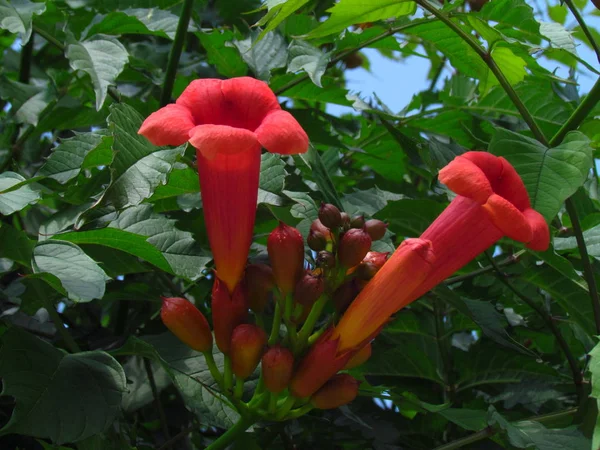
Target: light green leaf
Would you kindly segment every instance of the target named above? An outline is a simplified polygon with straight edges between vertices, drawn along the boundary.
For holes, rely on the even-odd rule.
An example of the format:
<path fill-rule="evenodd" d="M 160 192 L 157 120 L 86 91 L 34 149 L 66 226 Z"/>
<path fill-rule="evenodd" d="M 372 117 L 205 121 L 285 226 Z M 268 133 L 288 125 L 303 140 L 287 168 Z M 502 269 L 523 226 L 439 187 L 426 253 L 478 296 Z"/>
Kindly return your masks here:
<path fill-rule="evenodd" d="M 266 26 L 257 38 L 257 42 L 261 40 L 265 35 L 276 28 L 281 23 L 292 14 L 310 1 L 308 0 L 277 0 L 273 1 L 267 1 L 268 11 L 266 15 L 256 24 L 262 26 L 266 24 Z"/>
<path fill-rule="evenodd" d="M 30 38 L 32 30 L 32 17 L 43 13 L 46 8 L 45 2 L 32 2 L 28 0 L 0 0 L 0 28 L 8 30 L 11 33 L 19 33 L 23 45 L 27 44 Z"/>
<path fill-rule="evenodd" d="M 487 21 L 497 22 L 495 28 L 510 37 L 512 29 L 518 29 L 536 35 L 539 33 L 539 25 L 534 16 L 534 12 L 531 6 L 524 0 L 495 0 L 492 2 L 487 2 L 477 15 Z"/>
<path fill-rule="evenodd" d="M 210 261 L 211 257 L 206 255 L 195 241 L 191 233 L 182 231 L 175 228 L 175 220 L 169 219 L 159 214 L 154 213 L 150 204 L 143 204 L 125 210 L 119 215 L 118 219 L 112 222 L 108 227 L 118 229 L 146 237 L 146 241 L 160 250 L 172 269 L 173 273 L 191 280 L 195 280 L 201 276 L 206 264 Z M 158 260 L 153 258 L 150 262 L 156 265 L 161 264 Z M 120 249 L 126 251 L 126 242 L 122 242 Z"/>
<path fill-rule="evenodd" d="M 491 53 L 492 57 L 510 84 L 514 85 L 524 80 L 524 79 L 527 74 L 526 68 L 527 64 L 521 57 L 515 55 L 510 48 L 503 46 L 495 46 Z M 491 87 L 499 84 L 498 80 L 492 72 L 488 70 L 487 77 L 483 79 L 480 85 L 480 91 L 483 93 L 487 92 Z"/>
<path fill-rule="evenodd" d="M 15 81 L 4 77 L 0 77 L 0 97 L 11 103 L 11 113 L 17 123 L 25 123 L 37 126 L 41 113 L 48 107 L 53 98 L 53 94 L 47 87 L 35 86 Z"/>
<path fill-rule="evenodd" d="M 111 131 L 114 137 L 113 150 L 115 154 L 112 166 L 112 173 L 113 181 L 106 194 L 105 199 L 111 202 L 119 209 L 137 205 L 151 196 L 159 185 L 165 184 L 176 160 L 185 150 L 185 145 L 171 149 L 163 149 L 154 146 L 144 137 L 137 134 L 143 120 L 141 116 L 131 107 L 122 103 L 111 107 L 111 112 L 108 120 Z"/>
<path fill-rule="evenodd" d="M 18 433 L 43 438 L 48 438 L 58 444 L 78 441 L 104 431 L 116 418 L 120 413 L 121 398 L 126 388 L 126 379 L 121 365 L 112 357 L 104 352 L 98 351 L 67 354 L 48 343 L 18 328 L 10 328 L 1 338 L 3 344 L 0 350 L 0 375 L 3 379 L 4 387 L 2 394 L 13 396 L 16 400 L 16 406 L 10 420 L 0 432 L 0 434 Z"/>
<path fill-rule="evenodd" d="M 103 36 L 80 42 L 74 41 L 68 45 L 65 52 L 71 66 L 75 70 L 82 70 L 90 75 L 96 95 L 96 109 L 100 110 L 105 101 L 109 85 L 115 84 L 116 79 L 123 70 L 128 61 L 128 53 L 124 46 L 117 40 L 108 36 Z"/>
<path fill-rule="evenodd" d="M 540 22 L 540 33 L 544 36 L 549 39 L 552 46 L 566 50 L 572 54 L 577 55 L 575 43 L 571 33 L 558 23 L 554 23 Z"/>
<path fill-rule="evenodd" d="M 154 202 L 158 200 L 189 194 L 199 194 L 200 190 L 198 175 L 197 171 L 189 167 L 181 169 L 174 169 L 170 174 L 167 183 L 163 185 L 159 185 L 150 199 L 150 202 Z"/>
<path fill-rule="evenodd" d="M 549 149 L 535 140 L 504 129 L 497 129 L 489 148 L 491 153 L 500 156 L 504 156 L 515 168 L 521 177 L 527 189 L 533 207 L 549 221 L 557 214 L 563 202 L 577 190 L 585 181 L 592 166 L 592 151 L 589 140 L 586 136 L 579 132 L 569 132 L 559 146 Z"/>
<path fill-rule="evenodd" d="M 369 22 L 374 22 L 380 20 L 399 17 L 407 15 L 412 15 L 416 10 L 416 4 L 411 1 L 385 0 L 373 0 L 369 1 L 359 0 L 341 0 L 328 10 L 331 14 L 330 18 L 324 22 L 306 36 L 311 39 L 318 38 L 341 32 L 346 28 L 354 24 Z"/>
<path fill-rule="evenodd" d="M 583 232 L 583 236 L 586 244 L 587 250 L 589 255 L 594 257 L 600 260 L 600 225 L 597 226 Z M 575 237 L 568 237 L 566 238 L 554 238 L 554 249 L 559 252 L 562 251 L 577 250 L 577 242 Z"/>
<path fill-rule="evenodd" d="M 289 54 L 288 72 L 296 72 L 303 70 L 307 73 L 313 83 L 322 88 L 321 78 L 325 71 L 330 60 L 330 54 L 324 52 L 318 48 L 311 45 L 304 41 L 298 40 L 294 40 L 290 45 L 288 50 Z"/>
<path fill-rule="evenodd" d="M 402 237 L 417 237 L 421 235 L 433 221 L 444 209 L 444 205 L 434 201 L 425 199 L 404 199 L 389 203 L 376 217 L 388 221 L 390 231 Z"/>
<path fill-rule="evenodd" d="M 112 137 L 92 132 L 86 133 L 76 133 L 74 137 L 62 140 L 60 144 L 53 152 L 45 163 L 39 170 L 36 175 L 39 176 L 45 176 L 54 179 L 63 184 L 77 176 L 80 172 L 82 168 L 89 168 L 84 163 L 88 154 L 93 151 L 103 152 L 108 158 L 101 162 L 106 164 L 110 164 L 112 157 L 112 152 L 110 147 L 112 142 Z"/>
<path fill-rule="evenodd" d="M 88 302 L 94 299 L 99 299 L 104 296 L 105 288 L 105 282 L 109 279 L 100 267 L 76 245 L 65 241 L 47 240 L 38 243 L 34 249 L 32 263 L 35 274 L 48 273 L 58 278 L 62 286 L 67 292 L 70 299 L 79 302 Z"/>
<path fill-rule="evenodd" d="M 286 173 L 284 161 L 281 159 L 280 155 L 266 152 L 261 155 L 260 176 L 259 183 L 260 189 L 276 194 L 280 194 L 284 188 Z"/>
<path fill-rule="evenodd" d="M 29 204 L 33 204 L 40 200 L 40 192 L 29 184 L 24 184 L 19 188 L 12 190 L 10 189 L 20 184 L 27 181 L 24 177 L 14 172 L 8 171 L 0 174 L 0 214 L 5 215 L 9 215 L 24 208 Z"/>
<path fill-rule="evenodd" d="M 233 45 L 237 47 L 243 59 L 259 79 L 269 81 L 271 74 L 271 70 L 285 66 L 287 61 L 287 52 L 285 40 L 279 33 L 274 31 L 268 33 L 258 42 L 258 32 L 253 32 L 247 39 L 234 41 Z"/>
<path fill-rule="evenodd" d="M 237 77 L 246 75 L 248 68 L 240 54 L 235 48 L 231 48 L 234 37 L 233 32 L 229 30 L 215 29 L 209 33 L 201 32 L 195 33 L 207 53 L 208 62 L 216 67 L 217 71 L 222 75 L 229 78 Z"/>

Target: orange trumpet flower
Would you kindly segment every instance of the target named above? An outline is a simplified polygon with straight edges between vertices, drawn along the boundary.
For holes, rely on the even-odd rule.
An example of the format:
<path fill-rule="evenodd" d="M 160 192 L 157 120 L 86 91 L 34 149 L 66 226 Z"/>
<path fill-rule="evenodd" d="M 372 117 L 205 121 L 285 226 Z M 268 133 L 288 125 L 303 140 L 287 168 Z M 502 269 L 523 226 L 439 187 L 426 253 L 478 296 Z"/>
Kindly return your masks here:
<path fill-rule="evenodd" d="M 207 232 L 219 276 L 231 294 L 242 277 L 252 239 L 258 192 L 261 146 L 270 152 L 285 154 L 305 153 L 308 148 L 308 137 L 296 120 L 287 112 L 282 110 L 275 95 L 264 82 L 248 77 L 227 80 L 209 79 L 195 80 L 188 86 L 174 104 L 167 105 L 150 115 L 144 122 L 139 131 L 155 145 L 179 145 L 190 142 L 196 149 L 203 207 Z"/>
<path fill-rule="evenodd" d="M 350 357 L 364 346 L 389 320 L 390 316 L 434 287 L 504 236 L 526 243 L 527 247 L 537 251 L 545 250 L 549 244 L 549 229 L 543 217 L 531 207 L 529 197 L 521 179 L 515 170 L 505 159 L 483 152 L 468 152 L 456 158 L 439 172 L 439 179 L 457 194 L 453 201 L 419 238 L 406 240 L 354 300 L 335 327 L 324 335 L 326 339 L 318 341 L 301 363 L 291 383 L 292 390 L 302 396 L 312 395 L 328 379 L 344 366 Z M 335 344 L 335 351 L 330 350 Z"/>

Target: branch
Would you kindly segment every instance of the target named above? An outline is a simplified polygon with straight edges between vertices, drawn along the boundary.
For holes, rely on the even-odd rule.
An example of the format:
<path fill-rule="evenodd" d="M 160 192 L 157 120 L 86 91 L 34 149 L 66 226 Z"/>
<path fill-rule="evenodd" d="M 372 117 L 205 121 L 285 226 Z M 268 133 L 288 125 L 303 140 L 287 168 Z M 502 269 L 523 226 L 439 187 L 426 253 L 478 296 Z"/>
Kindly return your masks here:
<path fill-rule="evenodd" d="M 465 31 L 443 14 L 425 0 L 416 0 L 417 4 L 430 13 L 445 24 L 467 43 L 481 58 L 491 71 L 496 77 L 510 99 L 517 109 L 535 137 L 542 143 L 547 144 L 546 138 L 533 117 L 524 104 L 520 99 L 490 54 L 480 45 L 479 41 Z"/>
<path fill-rule="evenodd" d="M 523 294 L 509 282 L 505 273 L 501 271 L 487 251 L 484 253 L 494 268 L 499 280 L 505 285 L 520 299 L 538 314 L 543 320 L 555 337 L 569 364 L 579 403 L 582 403 L 585 399 L 585 394 L 583 388 L 583 377 L 579 366 L 576 359 L 572 353 L 570 348 L 559 329 L 550 315 L 536 302 Z"/>
<path fill-rule="evenodd" d="M 163 89 L 160 100 L 160 106 L 163 107 L 171 101 L 171 95 L 175 79 L 180 58 L 183 48 L 193 6 L 193 0 L 185 0 L 178 24 L 172 48 L 169 56 Z"/>
<path fill-rule="evenodd" d="M 563 0 L 563 1 L 571 12 L 580 26 L 583 32 L 589 41 L 596 54 L 598 60 L 600 63 L 600 48 L 594 38 L 582 17 L 577 9 L 571 0 Z"/>
<path fill-rule="evenodd" d="M 254 418 L 242 415 L 236 424 L 228 430 L 205 449 L 207 450 L 220 450 L 225 448 L 236 440 L 240 434 L 244 433 L 249 427 L 255 423 Z"/>
<path fill-rule="evenodd" d="M 33 31 L 28 42 L 28 43 L 23 46 L 21 50 L 20 61 L 19 77 L 19 81 L 28 85 L 30 76 L 31 68 L 31 61 L 33 53 L 35 32 L 34 34 Z"/>
<path fill-rule="evenodd" d="M 565 203 L 566 209 L 571 220 L 583 266 L 585 279 L 588 284 L 590 297 L 592 301 L 592 305 L 597 334 L 600 334 L 600 300 L 597 286 L 594 274 L 594 270 L 591 264 L 579 219 L 574 205 L 571 199 L 567 199 Z"/>
<path fill-rule="evenodd" d="M 443 284 L 449 285 L 465 281 L 480 275 L 494 271 L 495 269 L 494 265 L 490 265 L 466 274 L 447 279 Z M 525 253 L 525 250 L 520 250 L 520 251 L 508 257 L 504 260 L 496 264 L 496 266 L 501 267 L 511 265 L 518 262 L 521 255 Z"/>

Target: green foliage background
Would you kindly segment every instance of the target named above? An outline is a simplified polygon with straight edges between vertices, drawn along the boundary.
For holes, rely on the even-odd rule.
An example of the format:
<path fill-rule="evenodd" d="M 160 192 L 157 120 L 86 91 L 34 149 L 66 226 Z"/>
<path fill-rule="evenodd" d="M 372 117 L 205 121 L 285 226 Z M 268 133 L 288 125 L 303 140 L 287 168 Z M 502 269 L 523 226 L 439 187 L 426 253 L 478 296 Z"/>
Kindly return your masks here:
<path fill-rule="evenodd" d="M 491 0 L 478 11 L 475 3 L 384 0 L 267 0 L 263 6 L 255 0 L 60 0 L 54 1 L 0 0 L 0 371 L 4 396 L 0 400 L 0 447 L 10 449 L 165 449 L 170 436 L 176 439 L 171 448 L 203 448 L 235 423 L 236 413 L 209 388 L 211 379 L 201 356 L 176 341 L 159 321 L 160 295 L 187 295 L 210 317 L 209 301 L 211 257 L 204 229 L 197 177 L 191 147 L 158 148 L 136 133 L 144 117 L 178 96 L 194 78 L 251 76 L 267 81 L 308 133 L 312 147 L 306 155 L 287 157 L 263 154 L 253 260 L 264 260 L 266 236 L 281 219 L 306 234 L 321 201 L 334 203 L 349 213 L 387 220 L 390 232 L 374 249 L 389 252 L 405 237 L 417 237 L 450 201 L 450 193 L 437 183 L 436 172 L 461 152 L 480 148 L 508 159 L 522 176 L 534 206 L 550 222 L 553 244 L 544 254 L 529 251 L 507 239 L 398 315 L 374 344 L 373 358 L 352 373 L 362 381 L 360 398 L 339 410 L 313 413 L 289 423 L 260 423 L 239 438 L 234 448 L 389 449 L 598 449 L 600 444 L 596 398 L 600 398 L 599 334 L 600 212 L 596 158 L 600 132 L 600 82 L 583 98 L 577 86 L 578 77 L 600 75 L 597 62 L 580 59 L 576 45 L 588 45 L 600 55 L 598 31 L 585 25 L 586 0 L 530 5 L 523 0 Z M 430 87 L 415 95 L 402 111 L 390 111 L 383 97 L 369 103 L 346 87 L 346 75 L 357 62 L 368 68 L 362 48 L 372 48 L 398 63 L 398 89 L 415 58 L 428 58 Z M 352 106 L 356 112 L 338 117 L 326 113 L 327 104 Z M 553 73 L 557 61 L 572 69 L 567 80 Z M 440 77 L 443 68 L 451 68 L 452 76 Z"/>

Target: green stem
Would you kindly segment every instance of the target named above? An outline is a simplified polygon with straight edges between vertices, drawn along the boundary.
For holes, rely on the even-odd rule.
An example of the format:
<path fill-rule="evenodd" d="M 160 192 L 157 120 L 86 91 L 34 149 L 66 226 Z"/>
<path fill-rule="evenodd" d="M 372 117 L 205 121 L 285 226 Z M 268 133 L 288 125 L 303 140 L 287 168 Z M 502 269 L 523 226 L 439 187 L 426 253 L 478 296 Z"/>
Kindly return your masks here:
<path fill-rule="evenodd" d="M 547 143 L 546 138 L 533 117 L 518 96 L 490 54 L 482 47 L 477 39 L 467 33 L 449 18 L 425 0 L 416 0 L 417 4 L 430 13 L 445 24 L 467 43 L 481 58 L 495 76 L 500 84 L 527 124 L 534 136 L 542 143 Z"/>
<path fill-rule="evenodd" d="M 226 395 L 230 395 L 232 391 L 233 385 L 233 376 L 230 357 L 228 355 L 224 355 L 224 389 Z"/>
<path fill-rule="evenodd" d="M 236 378 L 234 396 L 237 399 L 241 399 L 243 394 L 244 382 L 245 381 L 241 378 L 236 376 Z"/>
<path fill-rule="evenodd" d="M 575 207 L 571 199 L 567 199 L 565 203 L 566 209 L 570 217 L 582 263 L 584 271 L 584 276 L 588 285 L 590 298 L 591 298 L 596 329 L 596 334 L 600 334 L 600 300 L 597 286 L 594 274 L 594 270 L 591 264 L 582 230 Z"/>
<path fill-rule="evenodd" d="M 258 327 L 264 330 L 265 328 L 264 318 L 262 313 L 255 313 L 255 322 Z"/>
<path fill-rule="evenodd" d="M 351 54 L 366 47 L 406 29 L 420 25 L 428 21 L 417 21 L 417 22 L 405 24 L 397 27 L 391 28 L 385 32 L 362 43 L 358 46 L 343 52 L 331 59 L 326 68 L 327 70 Z M 303 82 L 309 78 L 308 74 L 304 74 L 297 77 L 280 88 L 274 91 L 276 95 L 279 95 Z"/>
<path fill-rule="evenodd" d="M 222 389 L 224 388 L 223 383 L 223 378 L 217 366 L 213 356 L 212 351 L 208 351 L 203 353 L 206 363 L 213 378 Z"/>
<path fill-rule="evenodd" d="M 563 0 L 563 1 L 571 12 L 580 26 L 583 32 L 589 41 L 596 54 L 597 59 L 600 63 L 600 48 L 594 38 L 583 18 L 580 13 L 571 0 Z"/>
<path fill-rule="evenodd" d="M 19 82 L 27 84 L 29 83 L 31 68 L 31 62 L 33 53 L 35 33 L 32 32 L 29 41 L 22 47 L 21 52 L 19 72 Z"/>
<path fill-rule="evenodd" d="M 268 346 L 272 346 L 276 344 L 279 338 L 279 333 L 281 321 L 281 308 L 279 302 L 275 301 L 275 308 L 272 327 L 270 336 L 268 342 Z"/>
<path fill-rule="evenodd" d="M 62 339 L 67 347 L 71 353 L 77 353 L 81 352 L 81 349 L 69 332 L 61 318 L 52 301 L 42 294 L 40 297 L 45 308 L 48 312 L 50 317 Z"/>
<path fill-rule="evenodd" d="M 176 32 L 172 48 L 169 56 L 163 89 L 161 94 L 160 105 L 162 107 L 168 104 L 171 99 L 171 95 L 175 79 L 180 58 L 183 48 L 190 20 L 193 4 L 193 0 L 185 0 L 181 13 Z"/>
<path fill-rule="evenodd" d="M 309 337 L 312 332 L 316 322 L 320 316 L 322 311 L 326 304 L 328 300 L 328 296 L 324 294 L 317 301 L 313 306 L 307 318 L 298 335 L 298 351 L 301 352 L 305 347 Z"/>
<path fill-rule="evenodd" d="M 309 403 L 297 409 L 293 410 L 292 409 L 288 415 L 287 414 L 287 419 L 290 420 L 298 418 L 306 414 L 311 411 L 314 407 L 311 403 Z"/>
<path fill-rule="evenodd" d="M 267 410 L 269 415 L 270 414 L 275 414 L 276 410 L 277 404 L 278 395 L 274 393 L 270 393 L 269 401 Z"/>
<path fill-rule="evenodd" d="M 283 419 L 288 413 L 294 405 L 297 399 L 294 396 L 290 395 L 278 408 L 276 415 L 276 418 L 279 420 Z"/>
<path fill-rule="evenodd" d="M 552 138 L 549 143 L 549 147 L 554 147 L 560 144 L 565 136 L 568 132 L 576 129 L 600 100 L 600 77 L 587 95 L 559 130 Z"/>
<path fill-rule="evenodd" d="M 211 444 L 205 450 L 220 450 L 225 448 L 236 440 L 238 436 L 245 432 L 248 428 L 257 421 L 251 416 L 241 416 L 237 423 L 218 438 Z"/>
<path fill-rule="evenodd" d="M 451 285 L 456 283 L 465 281 L 476 277 L 483 274 L 491 272 L 495 270 L 494 266 L 490 265 L 482 268 L 471 272 L 466 274 L 447 279 L 443 284 L 447 285 Z M 520 256 L 527 252 L 524 250 L 520 250 L 520 251 L 510 256 L 504 260 L 496 264 L 498 267 L 502 267 L 514 264 L 519 261 Z"/>

